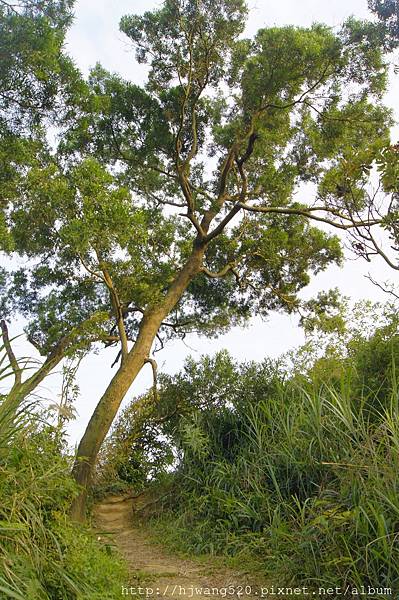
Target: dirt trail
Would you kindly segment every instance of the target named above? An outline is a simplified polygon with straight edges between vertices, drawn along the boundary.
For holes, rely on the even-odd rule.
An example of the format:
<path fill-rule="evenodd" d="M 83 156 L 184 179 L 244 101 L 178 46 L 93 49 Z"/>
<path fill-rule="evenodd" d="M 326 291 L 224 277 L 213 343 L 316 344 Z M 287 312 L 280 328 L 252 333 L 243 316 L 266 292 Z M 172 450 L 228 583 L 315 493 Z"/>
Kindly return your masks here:
<path fill-rule="evenodd" d="M 210 597 L 215 600 L 219 598 L 256 598 L 257 594 L 248 593 L 250 588 L 242 589 L 250 584 L 243 573 L 234 572 L 225 568 L 221 569 L 212 565 L 211 561 L 205 563 L 193 560 L 186 560 L 172 554 L 160 545 L 152 541 L 144 526 L 136 515 L 138 501 L 125 496 L 110 496 L 95 507 L 94 514 L 95 525 L 99 535 L 106 533 L 105 539 L 109 540 L 108 533 L 128 563 L 131 579 L 123 590 L 121 596 L 149 597 L 154 596 L 185 599 Z M 230 588 L 225 595 L 223 589 Z M 149 589 L 146 595 L 145 588 Z M 139 587 L 144 590 L 139 592 Z"/>

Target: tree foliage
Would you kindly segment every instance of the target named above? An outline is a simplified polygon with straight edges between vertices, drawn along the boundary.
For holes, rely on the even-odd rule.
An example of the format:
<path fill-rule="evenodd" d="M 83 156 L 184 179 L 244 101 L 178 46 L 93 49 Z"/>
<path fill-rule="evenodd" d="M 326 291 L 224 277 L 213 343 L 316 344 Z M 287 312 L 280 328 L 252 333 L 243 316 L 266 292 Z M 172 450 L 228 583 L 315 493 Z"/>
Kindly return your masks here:
<path fill-rule="evenodd" d="M 259 30 L 253 39 L 242 39 L 247 8 L 242 0 L 166 0 L 160 8 L 140 16 L 125 16 L 120 28 L 136 47 L 136 60 L 148 64 L 149 76 L 144 88 L 96 65 L 86 82 L 70 74 L 70 63 L 60 63 L 60 72 L 72 84 L 66 98 L 61 77 L 56 97 L 61 103 L 58 144 L 26 163 L 7 198 L 7 222 L 16 252 L 30 259 L 26 266 L 11 273 L 4 310 L 21 312 L 28 320 L 29 339 L 45 354 L 73 333 L 81 348 L 96 342 L 119 347 L 120 366 L 98 406 L 79 448 L 79 456 L 90 458 L 85 480 L 120 402 L 140 369 L 149 361 L 154 338 L 161 347 L 168 339 L 194 331 L 213 336 L 257 314 L 265 317 L 272 309 L 292 312 L 300 308 L 299 294 L 313 275 L 342 260 L 341 245 L 330 229 L 360 232 L 383 221 L 370 216 L 370 202 L 365 190 L 374 156 L 389 144 L 390 113 L 381 103 L 387 81 L 387 68 L 373 28 L 351 18 L 338 32 L 317 23 L 310 28 L 270 27 Z M 37 71 L 28 91 L 34 101 L 46 100 L 52 80 Z M 57 5 L 60 17 L 60 32 L 64 31 L 64 5 Z M 53 32 L 51 14 L 44 14 L 49 34 Z M 36 23 L 37 13 L 25 14 Z"/>
<path fill-rule="evenodd" d="M 61 142 L 58 157 L 31 169 L 19 188 L 20 198 L 13 205 L 11 220 L 16 249 L 32 258 L 47 256 L 47 261 L 15 275 L 12 296 L 21 298 L 20 307 L 31 320 L 32 338 L 44 347 L 95 312 L 105 315 L 114 311 L 111 286 L 115 291 L 129 339 L 134 339 L 142 312 L 161 299 L 171 281 L 189 256 L 194 239 L 208 240 L 204 266 L 175 310 L 171 324 L 163 326 L 167 339 L 180 330 L 211 333 L 240 322 L 254 312 L 266 315 L 271 308 L 292 310 L 298 306 L 297 293 L 309 280 L 309 272 L 315 273 L 341 258 L 338 240 L 309 223 L 309 218 L 320 214 L 294 198 L 303 181 L 319 186 L 311 200 L 327 210 L 328 220 L 345 211 L 348 200 L 337 192 L 345 163 L 356 151 L 366 153 L 387 138 L 388 113 L 379 103 L 385 84 L 384 66 L 378 49 L 358 44 L 355 35 L 363 25 L 349 21 L 338 36 L 325 27 L 266 29 L 259 32 L 254 40 L 236 40 L 244 25 L 245 6 L 241 3 L 168 2 L 157 12 L 122 19 L 121 28 L 137 45 L 137 59 L 150 62 L 150 76 L 145 90 L 97 66 L 90 76 L 77 119 L 75 113 Z M 353 201 L 361 207 L 365 202 L 359 188 Z M 355 185 L 365 176 L 361 171 L 353 175 Z"/>
<path fill-rule="evenodd" d="M 386 48 L 390 50 L 396 48 L 399 42 L 399 5 L 398 0 L 369 0 L 368 4 L 371 11 L 376 14 L 382 26 L 380 30 L 383 37 Z"/>
<path fill-rule="evenodd" d="M 67 28 L 71 22 L 72 0 L 52 0 L 48 2 L 32 2 L 28 0 L 22 0 L 18 2 L 0 2 L 0 9 L 0 178 L 1 193 L 0 206 L 4 211 L 15 197 L 19 195 L 19 186 L 25 175 L 27 170 L 34 166 L 39 167 L 44 156 L 49 152 L 45 129 L 50 125 L 54 126 L 67 109 L 67 105 L 76 91 L 79 75 L 72 62 L 62 49 Z M 6 249 L 12 247 L 12 241 L 1 211 L 0 244 Z"/>

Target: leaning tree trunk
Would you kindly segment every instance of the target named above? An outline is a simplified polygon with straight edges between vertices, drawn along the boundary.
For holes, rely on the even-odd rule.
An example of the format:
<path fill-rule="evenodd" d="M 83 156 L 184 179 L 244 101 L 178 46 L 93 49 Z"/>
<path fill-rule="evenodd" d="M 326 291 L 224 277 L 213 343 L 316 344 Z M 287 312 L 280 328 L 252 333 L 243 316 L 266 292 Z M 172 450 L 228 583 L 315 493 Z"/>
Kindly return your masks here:
<path fill-rule="evenodd" d="M 205 248 L 198 246 L 193 251 L 189 259 L 172 284 L 162 301 L 157 305 L 152 307 L 144 316 L 140 325 L 138 337 L 129 353 L 110 383 L 98 404 L 90 420 L 78 447 L 76 458 L 72 473 L 77 483 L 81 486 L 81 491 L 71 506 L 71 516 L 73 520 L 80 522 L 84 521 L 87 495 L 98 453 L 125 395 L 149 357 L 152 345 L 159 329 L 166 316 L 170 313 L 182 296 L 191 281 L 201 269 Z"/>
<path fill-rule="evenodd" d="M 5 321 L 1 320 L 0 325 L 2 341 L 11 368 L 14 374 L 14 383 L 11 389 L 2 402 L 2 409 L 3 415 L 7 415 L 7 419 L 12 421 L 16 416 L 19 409 L 28 396 L 36 389 L 53 369 L 62 361 L 65 356 L 70 340 L 70 336 L 65 336 L 59 340 L 47 357 L 43 364 L 26 380 L 22 382 L 22 374 L 26 368 L 20 366 L 12 348 L 7 325 Z"/>

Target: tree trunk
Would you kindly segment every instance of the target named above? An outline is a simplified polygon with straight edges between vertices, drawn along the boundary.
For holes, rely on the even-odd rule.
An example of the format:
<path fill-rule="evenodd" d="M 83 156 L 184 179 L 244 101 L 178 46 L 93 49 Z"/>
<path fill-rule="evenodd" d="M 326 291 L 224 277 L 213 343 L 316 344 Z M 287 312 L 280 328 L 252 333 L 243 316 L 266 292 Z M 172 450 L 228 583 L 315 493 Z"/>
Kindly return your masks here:
<path fill-rule="evenodd" d="M 14 385 L 2 403 L 3 414 L 7 414 L 9 419 L 13 420 L 19 408 L 24 401 L 40 384 L 47 376 L 63 359 L 65 355 L 69 339 L 66 337 L 61 339 L 48 356 L 43 364 L 37 370 L 33 375 L 23 382 L 21 376 L 24 368 L 20 368 L 16 360 L 13 369 L 16 374 L 16 377 Z M 10 357 L 11 348 L 6 351 Z M 4 330 L 3 337 L 4 339 Z"/>
<path fill-rule="evenodd" d="M 116 415 L 122 400 L 147 360 L 149 356 L 154 339 L 163 321 L 178 302 L 191 281 L 201 269 L 205 246 L 196 246 L 189 259 L 175 279 L 162 301 L 157 305 L 150 308 L 146 313 L 141 322 L 137 339 L 125 360 L 113 378 L 99 402 L 90 420 L 78 447 L 76 458 L 72 473 L 76 481 L 82 488 L 80 494 L 74 501 L 71 508 L 71 518 L 81 523 L 85 518 L 86 499 L 98 453 Z"/>
<path fill-rule="evenodd" d="M 0 323 L 0 328 L 2 332 L 3 343 L 12 369 L 15 377 L 15 382 L 2 405 L 5 414 L 9 414 L 13 417 L 21 404 L 40 384 L 47 376 L 65 357 L 67 352 L 73 345 L 75 336 L 79 332 L 79 328 L 83 328 L 87 324 L 91 322 L 92 317 L 89 318 L 76 327 L 68 334 L 63 337 L 55 344 L 42 365 L 26 380 L 22 382 L 22 374 L 24 370 L 19 365 L 12 349 L 8 334 L 7 325 L 3 319 Z"/>

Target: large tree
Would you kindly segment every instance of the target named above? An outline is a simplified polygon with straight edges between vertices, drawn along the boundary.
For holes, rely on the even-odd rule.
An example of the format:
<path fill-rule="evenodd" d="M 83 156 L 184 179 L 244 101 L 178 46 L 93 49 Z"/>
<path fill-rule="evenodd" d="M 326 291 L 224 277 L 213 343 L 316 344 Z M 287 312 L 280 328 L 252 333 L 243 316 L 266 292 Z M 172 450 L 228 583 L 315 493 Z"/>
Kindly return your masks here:
<path fill-rule="evenodd" d="M 370 26 L 350 19 L 338 33 L 320 24 L 309 29 L 290 27 L 261 29 L 252 40 L 242 38 L 247 13 L 243 0 L 166 0 L 158 11 L 122 18 L 121 29 L 135 44 L 137 61 L 149 63 L 148 81 L 144 89 L 97 66 L 72 103 L 58 148 L 26 171 L 12 200 L 9 222 L 16 250 L 30 259 L 29 268 L 15 270 L 8 297 L 12 305 L 29 319 L 28 336 L 44 354 L 73 331 L 80 345 L 96 341 L 119 346 L 117 370 L 93 413 L 79 447 L 73 473 L 83 489 L 73 508 L 74 518 L 83 518 L 86 492 L 100 447 L 128 389 L 146 363 L 157 369 L 151 354 L 155 344 L 193 330 L 212 336 L 256 314 L 264 316 L 273 310 L 296 311 L 300 306 L 298 294 L 313 274 L 342 259 L 339 240 L 327 230 L 333 226 L 344 232 L 378 224 L 369 217 L 363 186 L 368 170 L 363 167 L 382 145 L 388 145 L 389 112 L 380 104 L 386 83 L 386 68 Z M 350 189 L 347 184 L 347 163 L 354 163 Z"/>

